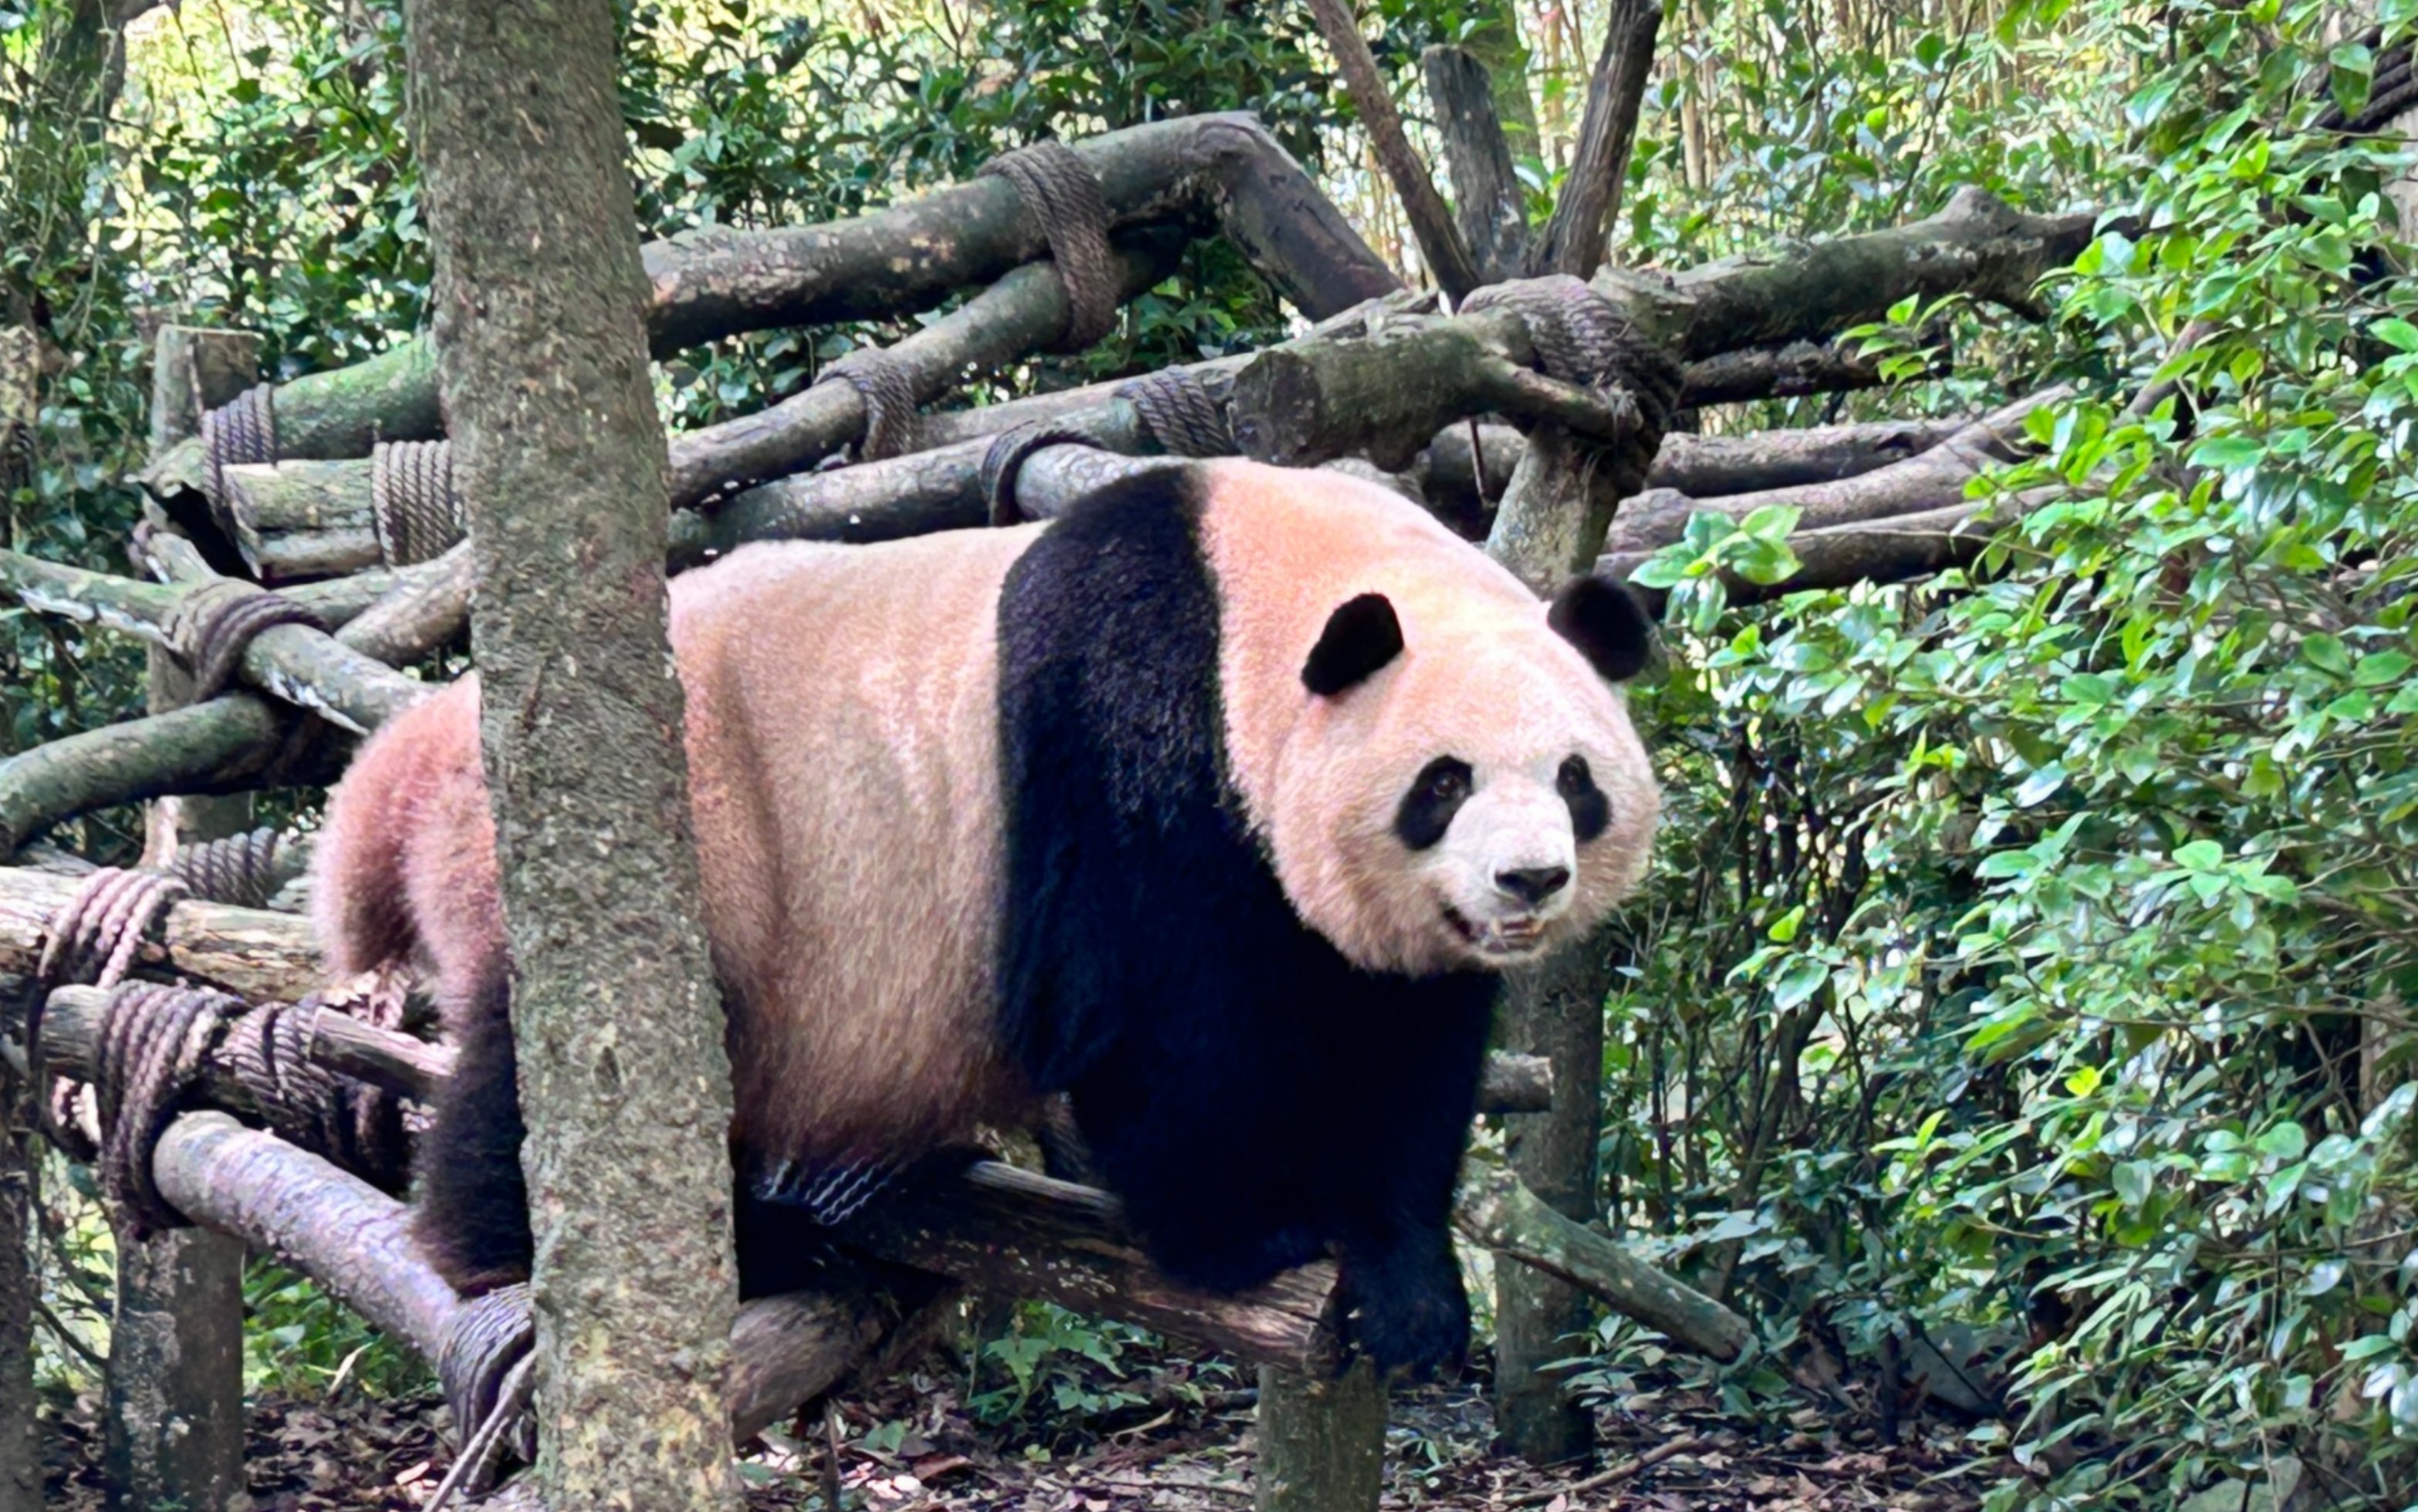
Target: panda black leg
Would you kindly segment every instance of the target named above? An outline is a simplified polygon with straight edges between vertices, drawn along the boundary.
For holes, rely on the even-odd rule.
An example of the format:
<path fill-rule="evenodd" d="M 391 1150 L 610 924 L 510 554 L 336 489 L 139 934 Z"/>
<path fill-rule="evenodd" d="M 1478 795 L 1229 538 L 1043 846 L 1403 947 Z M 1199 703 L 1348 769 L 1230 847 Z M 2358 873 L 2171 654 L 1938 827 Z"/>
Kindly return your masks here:
<path fill-rule="evenodd" d="M 1465 1354 L 1471 1322 L 1468 1299 L 1447 1233 L 1423 1229 L 1401 1233 L 1382 1244 L 1343 1245 L 1339 1275 L 1345 1337 L 1355 1352 L 1369 1357 L 1382 1378 L 1399 1370 L 1417 1379 L 1457 1371 Z"/>
<path fill-rule="evenodd" d="M 455 1064 L 417 1154 L 419 1187 L 413 1220 L 414 1236 L 439 1274 L 466 1298 L 528 1278 L 532 1260 L 528 1198 L 520 1153 L 525 1129 L 517 1096 L 515 1051 L 509 1016 L 507 985 L 499 979 L 468 1012 L 451 1015 L 458 1031 Z"/>

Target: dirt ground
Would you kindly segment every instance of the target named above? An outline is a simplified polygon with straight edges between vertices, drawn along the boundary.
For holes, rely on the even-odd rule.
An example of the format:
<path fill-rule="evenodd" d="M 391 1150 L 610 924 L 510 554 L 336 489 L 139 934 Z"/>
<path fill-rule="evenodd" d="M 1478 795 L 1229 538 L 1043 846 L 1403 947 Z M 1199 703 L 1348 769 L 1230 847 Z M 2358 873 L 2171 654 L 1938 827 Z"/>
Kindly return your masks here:
<path fill-rule="evenodd" d="M 1958 1424 L 1907 1423 L 1893 1445 L 1851 1407 L 1829 1400 L 1762 1429 L 1742 1429 L 1704 1395 L 1675 1387 L 1644 1391 L 1599 1413 L 1600 1451 L 1593 1466 L 1541 1471 L 1491 1451 L 1492 1418 L 1480 1381 L 1398 1395 L 1391 1421 L 1384 1506 L 1458 1512 L 1965 1512 L 2000 1468 L 1964 1441 Z M 1243 1512 L 1251 1505 L 1253 1393 L 1233 1389 L 1171 1394 L 1099 1417 L 1064 1416 L 1010 1432 L 977 1425 L 964 1413 L 945 1378 L 910 1372 L 873 1398 L 845 1400 L 838 1410 L 848 1512 Z M 267 1396 L 252 1406 L 250 1464 L 255 1512 L 364 1512 L 424 1507 L 450 1462 L 434 1397 L 377 1400 L 348 1392 L 322 1401 Z M 819 1508 L 824 1431 L 819 1413 L 796 1437 L 772 1432 L 744 1463 L 751 1509 Z M 102 1503 L 94 1403 L 87 1397 L 48 1410 L 52 1507 L 98 1512 Z M 1163 1380 L 1184 1378 L 1189 1367 L 1171 1361 Z"/>

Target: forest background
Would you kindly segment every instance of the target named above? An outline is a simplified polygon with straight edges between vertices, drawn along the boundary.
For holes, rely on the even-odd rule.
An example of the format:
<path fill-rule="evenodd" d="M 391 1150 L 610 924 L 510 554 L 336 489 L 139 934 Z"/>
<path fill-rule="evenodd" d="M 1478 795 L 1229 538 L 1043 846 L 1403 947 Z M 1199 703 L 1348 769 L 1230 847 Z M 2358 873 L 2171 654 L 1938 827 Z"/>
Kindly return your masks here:
<path fill-rule="evenodd" d="M 1670 267 L 1913 220 L 1971 184 L 2034 213 L 2089 207 L 2131 217 L 2043 290 L 2048 322 L 1912 307 L 1865 335 L 1902 376 L 1890 389 L 1707 411 L 1707 430 L 1981 410 L 2054 383 L 2072 389 L 2029 417 L 2037 455 L 1975 486 L 2030 502 L 1973 570 L 1894 586 L 1787 593 L 1784 513 L 1691 532 L 1646 573 L 1670 592 L 1668 669 L 1637 697 L 1671 796 L 1653 883 L 1632 910 L 1608 1022 L 1600 1216 L 1645 1253 L 1753 1316 L 1763 1347 L 1733 1368 L 1685 1363 L 1615 1320 L 1572 1344 L 1578 1389 L 1610 1400 L 1678 1371 L 1740 1420 L 1774 1422 L 1851 1382 L 1902 1382 L 1923 1350 L 1984 1363 L 1994 1397 L 1963 1441 L 1992 1471 L 1991 1505 L 2165 1505 L 2218 1472 L 2306 1462 L 2339 1504 L 2418 1505 L 2418 1173 L 2410 1162 L 2410 999 L 2418 985 L 2418 684 L 2410 683 L 2418 339 L 2388 196 L 2396 145 L 2314 130 L 2319 112 L 2364 100 L 2411 0 L 2365 13 L 2273 0 L 1673 0 L 1613 240 L 1616 261 Z M 400 17 L 390 5 L 191 0 L 178 8 L 0 0 L 0 327 L 40 333 L 42 403 L 0 393 L 0 435 L 25 461 L 0 544 L 107 569 L 137 510 L 151 333 L 169 320 L 257 330 L 273 378 L 357 362 L 419 329 L 429 269 L 402 108 Z M 626 8 L 622 89 L 645 233 L 832 220 L 966 176 L 1001 149 L 1178 114 L 1255 109 L 1387 258 L 1418 280 L 1417 252 L 1300 4 L 669 0 Z M 1572 149 L 1600 6 L 1386 0 L 1361 18 L 1425 146 L 1419 50 L 1461 41 L 1529 87 L 1503 100 L 1539 220 Z M 1093 350 L 984 377 L 967 402 L 1138 372 L 1281 339 L 1289 315 L 1237 253 L 1209 243 Z M 0 608 L 0 756 L 140 709 L 140 652 L 12 606 Z M 252 1368 L 262 1382 L 407 1390 L 416 1371 L 291 1275 L 254 1268 Z M 1003 1433 L 1043 1441 L 1096 1402 L 1123 1333 L 1033 1305 L 994 1348 L 1003 1382 L 983 1406 Z M 898 334 L 869 326 L 732 339 L 662 368 L 666 420 L 689 429 L 782 399 L 854 344 Z M 106 1321 L 107 1235 L 65 1181 L 51 1182 L 49 1369 L 71 1386 Z M 99 861 L 130 857 L 142 822 L 131 811 L 87 820 L 63 838 Z M 2160 366 L 2181 388 L 2145 414 L 2126 405 Z M 1751 606 L 1728 603 L 1721 572 L 1782 588 Z"/>

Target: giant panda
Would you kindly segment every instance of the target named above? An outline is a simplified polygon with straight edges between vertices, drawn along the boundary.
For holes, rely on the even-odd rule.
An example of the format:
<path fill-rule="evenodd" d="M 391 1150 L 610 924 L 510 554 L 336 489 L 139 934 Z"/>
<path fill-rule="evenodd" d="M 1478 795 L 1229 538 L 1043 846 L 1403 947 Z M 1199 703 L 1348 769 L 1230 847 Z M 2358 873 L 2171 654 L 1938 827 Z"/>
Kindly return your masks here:
<path fill-rule="evenodd" d="M 1658 787 L 1617 685 L 1641 666 L 1650 629 L 1621 589 L 1582 577 L 1548 603 L 1423 512 L 1378 484 L 1231 460 L 1143 469 L 1043 523 L 870 544 L 755 543 L 674 581 L 669 599 L 707 924 L 729 1022 L 744 1285 L 762 1290 L 746 1241 L 750 1203 L 840 1212 L 879 1176 L 1035 1114 L 1040 1097 L 1068 1093 L 1083 1145 L 1154 1262 L 1181 1283 L 1231 1292 L 1326 1254 L 1339 1259 L 1348 1343 L 1386 1370 L 1448 1367 L 1465 1347 L 1469 1315 L 1446 1229 L 1456 1171 L 1471 1120 L 1498 973 L 1585 934 L 1640 878 L 1658 815 Z M 421 1153 L 415 1233 L 443 1275 L 468 1294 L 525 1277 L 530 1260 L 492 821 L 482 779 L 476 680 L 467 678 L 379 729 L 332 796 L 314 857 L 314 913 L 332 970 L 347 973 L 408 960 L 431 978 L 459 1059 Z"/>

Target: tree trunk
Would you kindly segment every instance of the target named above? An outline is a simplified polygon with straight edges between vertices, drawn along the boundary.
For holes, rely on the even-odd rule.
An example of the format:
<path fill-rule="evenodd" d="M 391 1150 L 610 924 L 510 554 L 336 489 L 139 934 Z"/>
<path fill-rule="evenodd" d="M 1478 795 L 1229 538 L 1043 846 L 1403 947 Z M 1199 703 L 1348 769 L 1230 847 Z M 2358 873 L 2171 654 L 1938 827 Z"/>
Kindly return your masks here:
<path fill-rule="evenodd" d="M 1386 1397 L 1367 1362 L 1362 1360 L 1339 1380 L 1318 1379 L 1280 1367 L 1263 1366 L 1259 1374 L 1258 1437 L 1254 1496 L 1257 1512 L 1374 1512 L 1381 1495 Z"/>
<path fill-rule="evenodd" d="M 32 1104 L 28 1087 L 0 1063 L 0 1512 L 40 1512 L 43 1489 L 37 1431 L 32 1326 L 41 1279 L 32 1247 L 38 1169 Z M 23 479 L 24 439 L 38 414 L 39 347 L 30 328 L 0 324 L 0 498 L 9 497 Z"/>
<path fill-rule="evenodd" d="M 112 1506 L 141 1512 L 161 1505 L 219 1509 L 245 1492 L 242 1382 L 242 1245 L 200 1229 L 182 1229 L 136 1241 L 120 1232 L 107 1383 L 105 1452 Z M 155 457 L 197 430 L 202 409 L 228 401 L 257 378 L 257 336 L 170 327 L 161 331 L 156 347 L 149 442 Z M 161 863 L 181 846 L 249 830 L 253 807 L 248 794 L 217 797 L 169 796 L 151 805 L 145 860 Z M 156 645 L 147 652 L 148 709 L 155 717 L 191 704 L 194 682 L 186 669 Z"/>
<path fill-rule="evenodd" d="M 1513 1170 L 1548 1206 L 1581 1224 L 1595 1219 L 1603 1044 L 1603 1000 L 1610 987 L 1615 955 L 1600 935 L 1534 970 L 1514 974 L 1507 982 L 1503 1007 L 1507 1043 L 1547 1055 L 1553 1063 L 1555 1101 L 1546 1112 L 1509 1116 L 1506 1141 Z M 1498 1436 L 1507 1448 L 1534 1464 L 1582 1459 L 1594 1448 L 1592 1415 L 1565 1391 L 1562 1374 L 1542 1367 L 1583 1352 L 1584 1344 L 1570 1337 L 1590 1328 L 1593 1311 L 1585 1292 L 1523 1265 L 1497 1265 L 1495 1406 Z"/>
<path fill-rule="evenodd" d="M 736 1504 L 723 1402 L 737 1281 L 730 1235 L 729 1077 L 703 931 L 682 747 L 682 700 L 666 637 L 666 451 L 652 393 L 642 313 L 647 302 L 615 81 L 613 11 L 605 0 L 415 0 L 406 8 L 410 104 L 436 258 L 433 332 L 480 588 L 472 636 L 483 684 L 483 738 L 514 973 L 513 1005 L 533 1222 L 541 1480 L 547 1503 L 559 1507 L 727 1508 Z"/>

